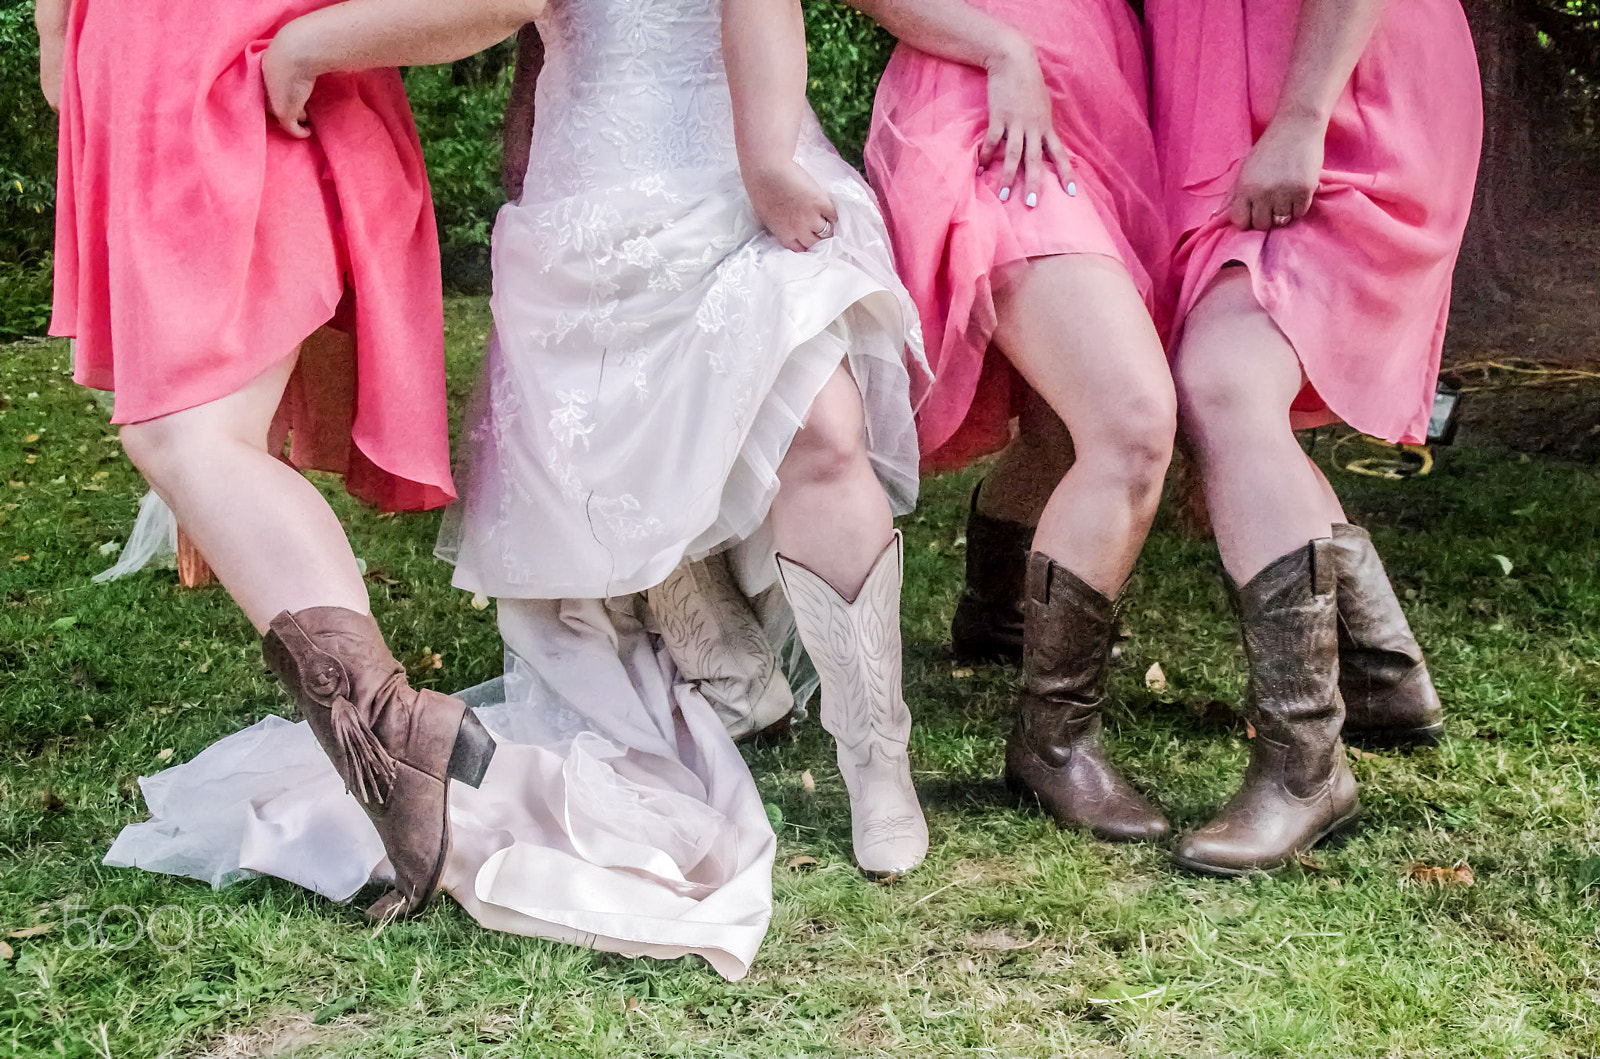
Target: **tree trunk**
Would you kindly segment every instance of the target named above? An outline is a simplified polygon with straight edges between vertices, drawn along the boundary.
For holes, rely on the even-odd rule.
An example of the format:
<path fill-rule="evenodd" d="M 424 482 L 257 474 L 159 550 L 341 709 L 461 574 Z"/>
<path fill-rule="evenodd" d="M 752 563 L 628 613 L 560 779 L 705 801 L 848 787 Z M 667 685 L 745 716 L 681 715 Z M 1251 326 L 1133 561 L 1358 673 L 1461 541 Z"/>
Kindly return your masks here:
<path fill-rule="evenodd" d="M 1517 271 L 1517 233 L 1527 221 L 1530 202 L 1529 189 L 1533 179 L 1531 114 L 1522 93 L 1525 25 L 1508 0 L 1463 0 L 1474 33 L 1482 72 L 1485 102 L 1485 133 L 1483 157 L 1474 205 L 1455 278 L 1456 296 L 1461 307 L 1468 313 L 1492 315 L 1510 302 Z"/>

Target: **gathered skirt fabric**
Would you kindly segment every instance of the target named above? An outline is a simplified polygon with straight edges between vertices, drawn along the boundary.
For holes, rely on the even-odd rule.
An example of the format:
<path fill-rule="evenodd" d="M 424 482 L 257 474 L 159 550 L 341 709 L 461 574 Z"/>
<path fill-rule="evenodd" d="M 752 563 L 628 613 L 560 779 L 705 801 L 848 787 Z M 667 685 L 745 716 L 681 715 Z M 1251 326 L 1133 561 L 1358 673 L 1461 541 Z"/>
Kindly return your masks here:
<path fill-rule="evenodd" d="M 1076 253 L 1098 254 L 1120 261 L 1159 318 L 1166 289 L 1165 260 L 1170 248 L 1147 110 L 1146 67 L 1138 22 L 1125 0 L 982 0 L 976 5 L 1023 32 L 1036 49 L 1054 104 L 1055 129 L 1070 155 L 1077 195 L 1070 196 L 1052 172 L 1042 183 L 1036 208 L 1027 208 L 1020 185 L 1001 203 L 998 164 L 977 176 L 978 156 L 990 119 L 984 70 L 941 59 L 902 44 L 896 49 L 878 89 L 874 117 L 865 155 L 869 176 L 883 203 L 901 273 L 920 313 L 934 377 L 914 379 L 913 395 L 923 469 L 953 469 L 1005 446 L 1027 390 L 1019 375 L 991 344 L 997 324 L 995 294 L 1009 269 L 1033 258 Z"/>
<path fill-rule="evenodd" d="M 727 979 L 743 978 L 755 956 L 771 916 L 771 875 L 777 843 L 754 781 L 717 715 L 693 683 L 681 681 L 648 626 L 638 596 L 620 602 L 503 600 L 498 613 L 507 656 L 504 703 L 480 706 L 477 713 L 500 743 L 480 789 L 453 782 L 450 791 L 451 852 L 443 878 L 443 888 L 485 927 L 629 955 L 665 958 L 699 954 Z M 218 887 L 256 873 L 281 877 L 338 902 L 393 874 L 377 833 L 305 725 L 270 717 L 213 745 L 192 760 L 140 781 L 152 818 L 122 830 L 104 863 L 194 877 Z"/>
<path fill-rule="evenodd" d="M 333 357 L 316 348 L 304 358 L 279 415 L 297 464 L 344 472 L 348 489 L 389 510 L 439 507 L 454 497 L 449 465 L 437 235 L 422 154 L 397 70 L 323 75 L 307 106 L 313 136 L 297 141 L 267 119 L 260 58 L 276 29 L 326 0 L 174 1 L 155 5 L 79 0 L 71 5 L 62 102 L 52 334 L 74 337 L 76 381 L 115 392 L 113 423 L 138 423 L 214 401 L 245 387 L 330 321 L 351 334 L 354 346 Z"/>
<path fill-rule="evenodd" d="M 1297 427 L 1340 421 L 1386 441 L 1418 443 L 1426 439 L 1449 309 L 1452 275 L 1471 206 L 1482 141 L 1482 95 L 1474 45 L 1459 0 L 1392 0 L 1384 5 L 1378 26 L 1334 112 L 1328 130 L 1324 168 L 1311 210 L 1303 219 L 1274 232 L 1242 231 L 1230 225 L 1224 209 L 1243 161 L 1274 115 L 1293 49 L 1300 4 L 1295 0 L 1148 0 L 1146 15 L 1151 44 L 1154 122 L 1177 249 L 1173 269 L 1176 308 L 1175 349 L 1184 320 L 1223 269 L 1236 262 L 1249 268 L 1256 297 L 1296 350 L 1309 383 L 1293 406 Z"/>
<path fill-rule="evenodd" d="M 447 516 L 438 554 L 455 564 L 455 585 L 500 598 L 602 598 L 643 591 L 661 582 L 681 562 L 731 547 L 759 534 L 778 488 L 777 469 L 822 387 L 841 364 L 847 366 L 863 398 L 869 455 L 897 515 L 912 509 L 919 474 L 907 374 L 925 371 L 915 311 L 896 275 L 884 225 L 869 187 L 832 151 L 811 119 L 797 159 L 833 197 L 839 213 L 833 236 L 803 254 L 784 249 L 758 224 L 730 151 L 725 164 L 618 178 L 616 186 L 542 199 L 529 196 L 502 209 L 494 232 L 495 325 L 482 384 L 462 437 L 462 499 Z M 770 561 L 746 590 L 759 592 L 776 577 Z"/>

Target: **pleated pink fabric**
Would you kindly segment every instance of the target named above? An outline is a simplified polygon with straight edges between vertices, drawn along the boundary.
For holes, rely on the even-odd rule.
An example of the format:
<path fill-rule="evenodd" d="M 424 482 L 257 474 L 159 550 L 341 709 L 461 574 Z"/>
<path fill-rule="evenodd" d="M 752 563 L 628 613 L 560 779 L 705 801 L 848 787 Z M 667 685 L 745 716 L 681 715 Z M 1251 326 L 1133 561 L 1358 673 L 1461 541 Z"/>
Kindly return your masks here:
<path fill-rule="evenodd" d="M 1007 269 L 1032 258 L 1071 253 L 1103 254 L 1122 262 L 1155 311 L 1165 288 L 1165 260 L 1170 247 L 1147 111 L 1146 66 L 1139 25 L 1126 0 L 972 0 L 979 7 L 1025 33 L 1036 48 L 1054 101 L 1055 128 L 1071 155 L 1078 196 L 1070 196 L 1056 179 L 1045 180 L 1037 208 L 1027 209 L 1019 186 L 1008 203 L 999 202 L 997 173 L 975 176 L 980 147 L 989 122 L 986 74 L 977 68 L 936 58 L 903 44 L 896 49 L 880 84 L 865 160 L 870 178 L 883 204 L 902 278 L 918 306 L 934 378 L 912 375 L 923 469 L 930 471 L 959 467 L 1008 443 L 1010 419 L 1018 413 L 1026 386 L 1002 354 L 989 348 L 996 325 L 994 291 Z"/>
<path fill-rule="evenodd" d="M 1244 159 L 1273 116 L 1290 61 L 1300 7 L 1298 0 L 1148 0 L 1146 10 L 1153 74 L 1152 114 L 1171 222 L 1178 241 L 1172 276 L 1177 286 L 1175 331 L 1223 267 L 1236 260 L 1250 269 L 1257 298 L 1295 347 L 1310 383 L 1295 404 L 1296 426 L 1309 426 L 1341 420 L 1361 431 L 1391 441 L 1418 442 L 1425 440 L 1447 320 L 1453 271 L 1473 196 L 1482 139 L 1482 96 L 1474 46 L 1459 0 L 1390 0 L 1328 127 L 1325 165 L 1313 208 L 1302 221 L 1270 233 L 1237 230 L 1217 211 L 1225 206 Z"/>
<path fill-rule="evenodd" d="M 240 389 L 334 317 L 355 339 L 353 357 L 306 356 L 279 419 L 293 434 L 295 462 L 344 473 L 351 493 L 391 510 L 437 507 L 451 500 L 437 236 L 422 154 L 397 70 L 323 76 L 307 108 L 315 133 L 307 142 L 289 137 L 267 121 L 259 58 L 278 27 L 327 0 L 167 0 L 159 4 L 77 0 L 71 6 L 61 115 L 53 334 L 77 338 L 75 378 L 85 385 L 115 391 L 114 424 L 141 422 L 212 401 Z"/>

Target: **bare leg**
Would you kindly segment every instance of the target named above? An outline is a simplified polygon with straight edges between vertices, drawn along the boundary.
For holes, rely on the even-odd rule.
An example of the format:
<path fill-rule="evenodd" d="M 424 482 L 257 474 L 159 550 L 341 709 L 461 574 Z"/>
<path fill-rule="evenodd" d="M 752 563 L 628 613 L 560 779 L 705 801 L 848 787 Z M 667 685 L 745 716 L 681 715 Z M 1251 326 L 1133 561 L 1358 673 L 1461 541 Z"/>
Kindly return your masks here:
<path fill-rule="evenodd" d="M 1077 459 L 1052 493 L 1039 521 L 1034 547 L 1102 593 L 1115 597 L 1130 573 L 1155 514 L 1175 432 L 1175 401 L 1172 382 L 1160 340 L 1132 280 L 1118 262 L 1095 255 L 1066 255 L 1036 260 L 1000 293 L 997 344 L 1071 432 Z"/>
<path fill-rule="evenodd" d="M 256 629 L 264 634 L 276 614 L 318 606 L 336 606 L 367 614 L 369 599 L 344 530 L 319 491 L 299 473 L 268 454 L 266 435 L 298 356 L 293 353 L 240 390 L 205 405 L 121 428 L 121 439 L 130 458 L 175 513 L 179 521 Z"/>
<path fill-rule="evenodd" d="M 1212 286 L 1189 317 L 1176 363 L 1176 378 L 1184 422 L 1206 490 L 1207 502 L 1225 568 L 1237 584 L 1245 584 L 1269 563 L 1312 540 L 1329 537 L 1333 523 L 1343 521 L 1343 514 L 1326 481 L 1307 459 L 1290 426 L 1289 409 L 1305 380 L 1296 352 L 1254 297 L 1247 270 L 1230 268 Z"/>
<path fill-rule="evenodd" d="M 1042 398 L 1030 391 L 1019 419 L 1019 433 L 1002 453 L 984 480 L 978 499 L 978 510 L 988 517 L 1026 526 L 1036 526 L 1052 493 L 1070 468 L 1073 458 L 1072 439 L 1059 418 Z"/>
<path fill-rule="evenodd" d="M 779 469 L 780 490 L 770 509 L 778 551 L 826 580 L 844 599 L 853 600 L 893 534 L 893 522 L 888 500 L 868 458 L 862 401 L 854 379 L 842 364 L 815 399 L 805 425 L 796 435 Z"/>

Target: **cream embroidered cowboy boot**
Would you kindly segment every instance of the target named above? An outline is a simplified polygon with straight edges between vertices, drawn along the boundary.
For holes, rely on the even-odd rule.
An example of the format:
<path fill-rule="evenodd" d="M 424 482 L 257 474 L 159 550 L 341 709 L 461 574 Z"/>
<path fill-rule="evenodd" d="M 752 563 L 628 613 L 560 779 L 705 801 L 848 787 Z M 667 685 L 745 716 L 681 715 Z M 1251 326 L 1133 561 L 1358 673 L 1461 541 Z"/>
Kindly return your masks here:
<path fill-rule="evenodd" d="M 729 735 L 738 741 L 785 722 L 793 708 L 793 696 L 778 657 L 750 603 L 736 585 L 724 553 L 697 562 L 683 561 L 663 583 L 647 591 L 647 604 L 682 680 L 694 682 L 718 715 Z"/>
<path fill-rule="evenodd" d="M 863 872 L 876 877 L 894 877 L 909 871 L 923 861 L 928 845 L 927 827 L 911 780 L 908 751 L 911 717 L 902 695 L 900 596 L 902 577 L 902 539 L 898 531 L 875 563 L 855 601 L 845 601 L 823 578 L 780 554 L 776 561 L 783 589 L 793 609 L 800 636 L 821 677 L 821 724 L 837 741 L 837 760 L 850 797 L 855 857 Z"/>

